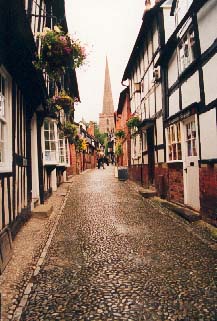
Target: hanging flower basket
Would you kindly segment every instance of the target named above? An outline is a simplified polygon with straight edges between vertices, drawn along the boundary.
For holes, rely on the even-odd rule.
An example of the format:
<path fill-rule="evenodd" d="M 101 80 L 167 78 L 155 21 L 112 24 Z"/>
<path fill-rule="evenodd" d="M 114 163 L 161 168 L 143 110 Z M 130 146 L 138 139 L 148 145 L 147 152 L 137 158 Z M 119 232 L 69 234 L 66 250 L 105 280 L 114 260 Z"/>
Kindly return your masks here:
<path fill-rule="evenodd" d="M 139 128 L 141 124 L 141 121 L 138 116 L 132 116 L 132 117 L 128 119 L 127 124 L 128 128 L 132 128 L 136 127 Z"/>
<path fill-rule="evenodd" d="M 40 69 L 45 70 L 51 79 L 58 80 L 64 73 L 69 64 L 73 68 L 77 68 L 84 64 L 86 57 L 85 48 L 80 44 L 79 40 L 74 40 L 70 35 L 63 32 L 60 27 L 54 26 L 53 30 L 49 28 L 44 28 L 43 32 L 38 34 L 38 38 L 41 39 L 41 52 L 37 62 L 35 63 L 36 67 Z"/>
<path fill-rule="evenodd" d="M 124 139 L 125 137 L 125 132 L 122 130 L 117 130 L 119 131 L 115 132 L 115 136 L 119 139 Z"/>
<path fill-rule="evenodd" d="M 60 112 L 62 108 L 60 105 L 56 104 L 52 98 L 48 99 L 47 98 L 46 111 L 47 116 L 53 118 L 58 119 L 60 114 Z"/>
<path fill-rule="evenodd" d="M 61 91 L 58 95 L 53 97 L 53 99 L 54 103 L 60 106 L 67 114 L 72 108 L 74 111 L 74 99 L 68 95 L 67 95 L 65 91 Z"/>
<path fill-rule="evenodd" d="M 73 124 L 70 122 L 65 122 L 63 126 L 62 125 L 62 129 L 65 137 L 66 136 L 67 137 L 70 144 L 72 144 L 74 141 L 75 136 L 76 138 L 77 132 L 77 127 Z"/>

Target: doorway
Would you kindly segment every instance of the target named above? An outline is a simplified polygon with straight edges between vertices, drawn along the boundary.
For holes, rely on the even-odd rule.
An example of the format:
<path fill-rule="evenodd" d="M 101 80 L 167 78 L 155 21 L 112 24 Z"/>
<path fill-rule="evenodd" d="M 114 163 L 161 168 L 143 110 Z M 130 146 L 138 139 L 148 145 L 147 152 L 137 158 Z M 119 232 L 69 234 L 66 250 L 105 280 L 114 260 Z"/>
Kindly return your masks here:
<path fill-rule="evenodd" d="M 184 187 L 184 201 L 186 205 L 191 207 L 196 210 L 200 209 L 199 186 L 199 167 L 198 162 L 199 158 L 198 153 L 198 140 L 197 125 L 194 117 L 184 123 L 184 161 L 183 165 Z"/>
<path fill-rule="evenodd" d="M 147 141 L 148 159 L 148 174 L 149 184 L 153 186 L 155 174 L 155 165 L 154 148 L 154 126 L 151 126 L 151 127 L 147 129 Z"/>

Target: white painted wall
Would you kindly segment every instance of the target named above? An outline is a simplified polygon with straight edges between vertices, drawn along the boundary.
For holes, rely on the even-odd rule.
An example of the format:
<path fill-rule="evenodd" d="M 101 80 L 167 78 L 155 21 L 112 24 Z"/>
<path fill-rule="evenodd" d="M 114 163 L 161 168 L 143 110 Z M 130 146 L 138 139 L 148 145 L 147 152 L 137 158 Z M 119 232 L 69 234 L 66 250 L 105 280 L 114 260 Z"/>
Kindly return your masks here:
<path fill-rule="evenodd" d="M 179 107 L 179 90 L 177 89 L 176 91 L 172 93 L 172 94 L 169 98 L 169 116 L 171 116 L 175 114 L 180 110 Z"/>
<path fill-rule="evenodd" d="M 217 134 L 216 113 L 216 109 L 212 109 L 212 110 L 200 115 L 200 129 L 201 149 L 201 153 L 202 159 L 208 159 L 217 158 Z"/>
<path fill-rule="evenodd" d="M 213 43 L 217 36 L 217 1 L 215 0 L 209 0 L 200 10 L 197 17 L 198 17 L 198 24 L 200 40 L 201 49 L 202 53 L 207 49 L 209 48 L 212 43 Z"/>
<path fill-rule="evenodd" d="M 155 91 L 151 92 L 149 96 L 150 110 L 150 117 L 153 117 L 155 113 L 155 97 L 154 92 Z"/>
<path fill-rule="evenodd" d="M 158 153 L 158 163 L 163 163 L 164 161 L 164 150 L 159 150 Z"/>
<path fill-rule="evenodd" d="M 157 87 L 156 85 L 156 112 L 160 111 L 162 108 L 162 87 L 160 83 Z"/>
<path fill-rule="evenodd" d="M 39 199 L 39 179 L 38 162 L 38 158 L 37 139 L 37 123 L 36 114 L 34 114 L 34 115 L 31 122 L 31 144 L 32 162 L 32 198 Z"/>
<path fill-rule="evenodd" d="M 163 144 L 163 121 L 161 116 L 160 118 L 156 119 L 157 135 L 157 145 Z"/>
<path fill-rule="evenodd" d="M 183 109 L 191 104 L 195 102 L 199 102 L 200 100 L 199 78 L 198 72 L 195 72 L 194 74 L 183 83 L 181 87 L 182 97 L 182 107 Z"/>
<path fill-rule="evenodd" d="M 172 56 L 169 62 L 168 67 L 168 84 L 170 88 L 176 81 L 178 77 L 178 71 L 177 56 L 177 52 L 175 51 Z"/>
<path fill-rule="evenodd" d="M 51 173 L 51 185 L 52 191 L 57 191 L 57 182 L 56 169 L 54 169 Z"/>
<path fill-rule="evenodd" d="M 164 21 L 165 37 L 165 42 L 167 42 L 167 41 L 175 29 L 175 20 L 174 16 L 170 16 L 170 13 L 171 7 L 169 6 L 163 8 Z"/>
<path fill-rule="evenodd" d="M 215 56 L 206 63 L 203 68 L 204 84 L 205 96 L 205 100 L 206 104 L 210 103 L 212 101 L 217 98 L 217 54 L 215 54 Z"/>
<path fill-rule="evenodd" d="M 159 40 L 158 42 L 159 37 L 158 36 L 158 32 L 156 24 L 156 22 L 154 23 L 153 32 L 153 44 L 154 52 L 158 49 L 159 45 Z"/>

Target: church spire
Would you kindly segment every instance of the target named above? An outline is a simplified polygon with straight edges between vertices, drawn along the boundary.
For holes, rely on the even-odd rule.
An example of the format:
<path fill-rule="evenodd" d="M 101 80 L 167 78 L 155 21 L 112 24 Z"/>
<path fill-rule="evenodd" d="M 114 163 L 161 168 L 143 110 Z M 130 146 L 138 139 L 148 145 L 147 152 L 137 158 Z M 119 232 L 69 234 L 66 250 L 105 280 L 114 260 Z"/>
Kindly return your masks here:
<path fill-rule="evenodd" d="M 106 65 L 105 72 L 104 89 L 103 106 L 102 114 L 109 114 L 114 113 L 114 108 L 112 94 L 110 78 L 108 63 L 108 60 L 106 55 Z"/>
<path fill-rule="evenodd" d="M 106 56 L 105 78 L 104 82 L 104 86 L 103 105 L 102 112 L 99 116 L 99 129 L 101 133 L 112 133 L 114 130 L 114 108 L 112 94 L 110 78 L 108 63 L 108 60 Z"/>

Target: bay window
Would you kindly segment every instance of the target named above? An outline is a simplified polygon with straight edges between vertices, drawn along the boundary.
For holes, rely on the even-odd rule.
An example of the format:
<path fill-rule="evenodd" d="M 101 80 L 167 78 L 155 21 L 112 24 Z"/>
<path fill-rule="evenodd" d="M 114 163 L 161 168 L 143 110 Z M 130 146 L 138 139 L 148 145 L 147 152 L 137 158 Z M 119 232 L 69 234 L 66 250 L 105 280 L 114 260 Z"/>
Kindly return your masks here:
<path fill-rule="evenodd" d="M 56 140 L 57 142 L 56 135 L 56 131 L 55 127 L 56 125 L 54 121 L 47 119 L 45 119 L 44 122 L 44 133 L 45 151 L 45 161 L 48 162 L 57 163 L 57 151 Z"/>

